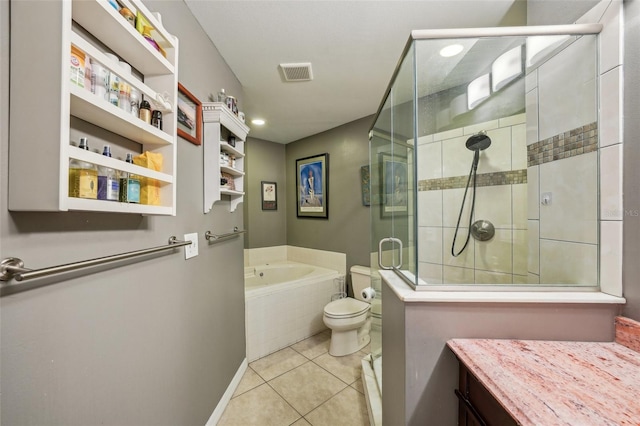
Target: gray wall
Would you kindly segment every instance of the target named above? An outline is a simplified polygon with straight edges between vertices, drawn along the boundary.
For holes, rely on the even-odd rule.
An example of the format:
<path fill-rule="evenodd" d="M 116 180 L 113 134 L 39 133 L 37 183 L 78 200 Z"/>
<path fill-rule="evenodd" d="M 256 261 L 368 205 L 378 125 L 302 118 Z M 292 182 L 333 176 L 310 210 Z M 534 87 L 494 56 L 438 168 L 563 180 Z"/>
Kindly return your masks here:
<path fill-rule="evenodd" d="M 363 206 L 361 189 L 360 170 L 361 166 L 369 164 L 368 132 L 372 122 L 372 117 L 366 117 L 336 128 L 289 144 L 286 149 L 287 197 L 287 244 L 295 246 L 346 253 L 347 257 L 347 269 L 354 265 L 362 265 L 369 266 L 369 238 L 370 232 L 369 207 Z M 329 219 L 299 218 L 296 214 L 296 159 L 324 153 L 329 153 Z"/>
<path fill-rule="evenodd" d="M 624 207 L 625 213 L 623 225 L 623 283 L 624 295 L 627 300 L 627 304 L 623 312 L 625 316 L 640 321 L 640 265 L 638 261 L 640 257 L 640 207 L 640 191 L 637 186 L 640 181 L 640 169 L 638 165 L 640 158 L 640 98 L 638 89 L 640 85 L 640 1 L 636 0 L 624 2 L 625 30 L 624 83 L 624 141 Z"/>
<path fill-rule="evenodd" d="M 246 221 L 246 228 L 249 232 L 245 238 L 245 248 L 255 248 L 287 245 L 286 223 L 287 219 L 286 174 L 285 155 L 286 145 L 266 141 L 249 137 L 245 145 L 246 156 L 245 161 L 245 198 L 244 205 Z M 262 210 L 261 197 L 261 181 L 277 182 L 277 210 Z"/>
<path fill-rule="evenodd" d="M 210 246 L 202 235 L 209 229 L 224 231 L 243 226 L 242 210 L 229 214 L 229 202 L 216 203 L 211 213 L 203 215 L 203 148 L 178 139 L 177 216 L 169 217 L 71 212 L 53 213 L 7 212 L 7 202 L 9 2 L 0 2 L 1 67 L 0 78 L 0 223 L 1 257 L 21 257 L 29 268 L 37 268 L 166 244 L 168 236 L 198 232 L 200 255 L 185 262 L 183 251 L 122 263 L 113 268 L 97 268 L 40 280 L 36 284 L 51 284 L 1 298 L 1 423 L 7 425 L 86 424 L 150 425 L 205 425 L 245 356 L 243 269 L 243 250 L 241 238 Z M 201 100 L 222 87 L 242 100 L 242 87 L 182 1 L 148 1 L 149 9 L 160 12 L 166 28 L 180 39 L 179 81 Z"/>

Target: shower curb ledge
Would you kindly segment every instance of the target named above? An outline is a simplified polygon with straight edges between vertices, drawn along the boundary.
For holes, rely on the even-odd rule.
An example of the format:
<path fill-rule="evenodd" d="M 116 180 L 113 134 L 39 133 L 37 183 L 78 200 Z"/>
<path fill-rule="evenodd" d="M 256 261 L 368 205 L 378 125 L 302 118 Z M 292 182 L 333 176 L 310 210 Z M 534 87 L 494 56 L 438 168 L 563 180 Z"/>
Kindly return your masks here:
<path fill-rule="evenodd" d="M 414 290 L 392 271 L 384 271 L 379 271 L 383 280 L 399 299 L 407 303 L 416 302 L 451 303 L 526 303 L 567 304 L 626 304 L 626 298 L 614 296 L 598 291 L 560 291 L 550 290 L 526 291 L 515 289 L 511 291 L 495 290 L 495 287 L 486 291 L 471 291 L 460 286 L 454 290 Z"/>

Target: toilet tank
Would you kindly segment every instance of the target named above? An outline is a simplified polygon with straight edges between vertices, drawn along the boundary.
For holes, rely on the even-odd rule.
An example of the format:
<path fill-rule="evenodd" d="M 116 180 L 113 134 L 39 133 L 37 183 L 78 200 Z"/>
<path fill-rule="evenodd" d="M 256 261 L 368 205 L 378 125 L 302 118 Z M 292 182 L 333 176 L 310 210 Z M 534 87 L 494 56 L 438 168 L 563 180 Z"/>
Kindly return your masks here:
<path fill-rule="evenodd" d="M 362 297 L 362 290 L 363 290 L 371 285 L 371 271 L 369 267 L 355 265 L 350 268 L 352 286 L 353 294 L 356 299 L 364 301 Z"/>

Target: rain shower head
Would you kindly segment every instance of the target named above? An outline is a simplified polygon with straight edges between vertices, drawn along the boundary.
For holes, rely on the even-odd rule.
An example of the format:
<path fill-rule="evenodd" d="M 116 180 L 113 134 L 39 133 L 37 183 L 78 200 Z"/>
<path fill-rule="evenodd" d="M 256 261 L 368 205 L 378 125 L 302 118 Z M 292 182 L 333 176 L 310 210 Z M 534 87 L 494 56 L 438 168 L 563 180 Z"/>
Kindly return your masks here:
<path fill-rule="evenodd" d="M 474 135 L 473 135 L 467 139 L 466 144 L 467 149 L 478 152 L 487 148 L 491 145 L 491 139 L 487 136 L 485 132 L 480 132 Z"/>

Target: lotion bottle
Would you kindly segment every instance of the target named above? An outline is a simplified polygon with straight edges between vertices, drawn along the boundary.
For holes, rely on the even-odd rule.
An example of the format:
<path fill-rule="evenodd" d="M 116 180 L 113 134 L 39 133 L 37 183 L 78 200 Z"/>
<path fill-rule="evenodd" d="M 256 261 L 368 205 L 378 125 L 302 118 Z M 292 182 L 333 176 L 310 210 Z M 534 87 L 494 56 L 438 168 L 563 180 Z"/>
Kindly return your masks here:
<path fill-rule="evenodd" d="M 140 180 L 136 175 L 128 173 L 123 171 L 120 175 L 119 201 L 123 202 L 132 203 L 140 203 Z M 131 153 L 128 153 L 125 161 L 128 163 L 133 164 L 133 158 Z"/>
<path fill-rule="evenodd" d="M 97 191 L 98 187 L 97 176 L 97 168 L 95 164 L 75 159 L 71 159 L 69 163 L 69 196 L 71 197 L 91 199 L 97 199 Z M 89 150 L 87 137 L 80 138 L 79 149 Z"/>
<path fill-rule="evenodd" d="M 98 199 L 112 201 L 118 201 L 119 197 L 119 180 L 116 171 L 112 168 L 101 166 L 98 169 Z M 111 157 L 110 145 L 105 145 L 103 151 L 103 156 Z"/>

